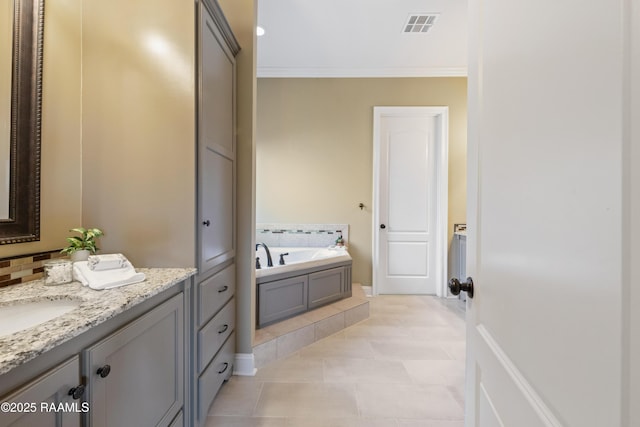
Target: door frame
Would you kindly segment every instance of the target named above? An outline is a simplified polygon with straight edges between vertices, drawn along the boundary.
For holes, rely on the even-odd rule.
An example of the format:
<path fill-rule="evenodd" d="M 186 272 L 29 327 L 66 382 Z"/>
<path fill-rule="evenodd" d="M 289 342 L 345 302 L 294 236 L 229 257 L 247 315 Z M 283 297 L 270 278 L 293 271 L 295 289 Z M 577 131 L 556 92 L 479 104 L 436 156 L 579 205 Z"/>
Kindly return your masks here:
<path fill-rule="evenodd" d="M 435 246 L 437 250 L 435 260 L 436 295 L 440 297 L 447 297 L 447 285 L 446 281 L 448 260 L 447 240 L 448 222 L 448 148 L 449 144 L 448 131 L 448 106 L 374 106 L 373 155 L 373 194 L 372 249 L 373 258 L 372 263 L 373 276 L 372 287 L 372 295 L 378 295 L 379 239 L 380 211 L 379 207 L 380 195 L 379 182 L 380 166 L 380 127 L 382 118 L 391 116 L 402 117 L 424 117 L 429 116 L 435 118 L 435 126 L 434 133 L 435 137 L 436 171 L 436 221 Z"/>

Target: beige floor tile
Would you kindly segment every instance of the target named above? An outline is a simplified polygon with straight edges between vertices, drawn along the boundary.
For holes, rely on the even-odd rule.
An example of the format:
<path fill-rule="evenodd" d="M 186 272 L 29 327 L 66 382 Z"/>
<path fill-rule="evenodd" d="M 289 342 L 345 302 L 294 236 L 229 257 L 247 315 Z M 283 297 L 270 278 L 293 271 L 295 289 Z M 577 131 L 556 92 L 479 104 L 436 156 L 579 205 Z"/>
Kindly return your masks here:
<path fill-rule="evenodd" d="M 262 417 L 249 417 L 227 416 L 209 416 L 205 425 L 207 427 L 289 427 L 288 421 L 284 418 Z"/>
<path fill-rule="evenodd" d="M 344 382 L 364 384 L 372 382 L 377 383 L 410 383 L 412 380 L 401 361 L 376 360 L 372 359 L 339 359 L 324 359 L 324 378 L 326 382 Z"/>
<path fill-rule="evenodd" d="M 255 379 L 259 381 L 280 382 L 323 382 L 323 364 L 322 359 L 317 359 L 301 358 L 299 355 L 295 354 L 286 358 L 273 362 L 258 370 Z"/>
<path fill-rule="evenodd" d="M 464 367 L 462 362 L 457 360 L 404 360 L 402 362 L 408 374 L 414 383 L 445 385 L 449 386 L 456 385 L 463 385 L 465 377 L 464 374 Z"/>
<path fill-rule="evenodd" d="M 403 339 L 395 339 L 390 341 L 377 339 L 371 339 L 370 344 L 377 358 L 396 360 L 449 360 L 453 357 L 441 345 L 409 338 Z"/>
<path fill-rule="evenodd" d="M 355 395 L 354 385 L 348 384 L 304 383 L 264 383 L 262 390 L 254 415 L 260 417 L 307 417 L 311 418 L 331 416 L 338 418 L 359 416 Z"/>
<path fill-rule="evenodd" d="M 465 338 L 464 304 L 458 301 L 425 296 L 386 295 L 369 298 L 367 308 L 369 317 L 315 342 L 323 334 L 329 334 L 335 326 L 333 321 L 324 322 L 320 333 L 313 323 L 337 315 L 331 308 L 324 309 L 302 319 L 291 319 L 277 328 L 288 331 L 287 338 L 267 341 L 253 350 L 259 368 L 256 377 L 234 377 L 224 385 L 210 410 L 207 427 L 223 426 L 238 427 L 463 427 Z M 281 332 L 267 326 L 264 337 Z M 278 352 L 290 355 L 275 361 Z M 365 310 L 358 305 L 354 310 Z"/>
<path fill-rule="evenodd" d="M 389 384 L 370 384 L 357 384 L 357 395 L 360 412 L 363 417 L 418 419 L 439 420 L 437 419 L 458 420 L 463 419 L 463 408 L 453 397 L 450 392 L 445 386 L 423 385 Z"/>
<path fill-rule="evenodd" d="M 301 349 L 299 353 L 301 357 L 310 358 L 318 358 L 322 359 L 329 358 L 374 358 L 375 355 L 371 346 L 369 340 L 360 338 L 348 338 L 340 334 L 336 334 L 319 341 L 307 347 Z"/>
<path fill-rule="evenodd" d="M 368 419 L 366 418 L 338 418 L 324 417 L 312 418 L 306 417 L 304 418 L 289 418 L 288 421 L 289 422 L 288 427 L 396 427 L 395 420 Z"/>
<path fill-rule="evenodd" d="M 464 427 L 464 421 L 462 420 L 457 421 L 441 420 L 397 420 L 397 427 Z"/>
<path fill-rule="evenodd" d="M 279 359 L 291 354 L 311 344 L 315 341 L 315 326 L 312 324 L 309 325 L 285 334 L 286 335 L 279 336 L 276 340 L 277 350 L 276 348 L 277 358 Z"/>
<path fill-rule="evenodd" d="M 256 381 L 246 381 L 238 380 L 239 377 L 232 377 L 220 390 L 209 410 L 209 415 L 234 415 L 249 416 L 253 415 L 263 384 Z"/>
<path fill-rule="evenodd" d="M 315 323 L 315 339 L 318 340 L 329 336 L 344 329 L 345 327 L 345 313 L 340 313 L 322 320 Z"/>

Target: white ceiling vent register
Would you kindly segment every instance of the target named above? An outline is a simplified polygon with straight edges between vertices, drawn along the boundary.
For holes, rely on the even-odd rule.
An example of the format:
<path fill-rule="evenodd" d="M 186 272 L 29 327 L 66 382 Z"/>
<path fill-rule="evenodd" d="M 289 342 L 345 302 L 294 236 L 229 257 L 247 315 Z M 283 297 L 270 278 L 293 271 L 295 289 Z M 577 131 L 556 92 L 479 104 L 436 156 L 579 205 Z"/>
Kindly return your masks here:
<path fill-rule="evenodd" d="M 410 14 L 405 24 L 403 31 L 405 33 L 427 33 L 434 24 L 438 16 L 437 14 Z"/>

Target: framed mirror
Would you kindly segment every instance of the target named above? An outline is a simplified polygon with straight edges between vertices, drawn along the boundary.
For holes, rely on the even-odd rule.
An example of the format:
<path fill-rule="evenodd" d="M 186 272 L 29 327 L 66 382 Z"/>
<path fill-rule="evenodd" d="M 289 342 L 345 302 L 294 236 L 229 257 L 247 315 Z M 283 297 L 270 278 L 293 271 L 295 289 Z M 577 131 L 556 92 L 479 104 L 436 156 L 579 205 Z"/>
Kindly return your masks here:
<path fill-rule="evenodd" d="M 0 107 L 0 244 L 9 244 L 40 240 L 40 146 L 41 118 L 44 0 L 0 0 L 0 97 L 0 102 L 6 103 Z"/>

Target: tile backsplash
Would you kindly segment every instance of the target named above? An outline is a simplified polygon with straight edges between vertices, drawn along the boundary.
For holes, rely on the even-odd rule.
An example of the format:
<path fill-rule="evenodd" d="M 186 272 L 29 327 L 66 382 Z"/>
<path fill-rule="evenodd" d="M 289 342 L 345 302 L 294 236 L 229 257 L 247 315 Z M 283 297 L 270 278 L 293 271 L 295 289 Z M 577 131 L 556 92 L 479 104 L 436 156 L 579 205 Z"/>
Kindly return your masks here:
<path fill-rule="evenodd" d="M 0 259 L 0 288 L 2 287 L 24 283 L 42 278 L 44 274 L 44 263 L 52 259 L 61 258 L 65 258 L 65 255 L 61 254 L 59 250 L 45 252 L 27 255 L 23 255 Z"/>
<path fill-rule="evenodd" d="M 349 228 L 348 224 L 286 224 L 258 223 L 256 226 L 256 243 L 264 243 L 268 246 L 279 247 L 325 247 L 334 245 L 336 240 L 339 236 L 343 237 L 344 244 L 348 246 Z"/>

